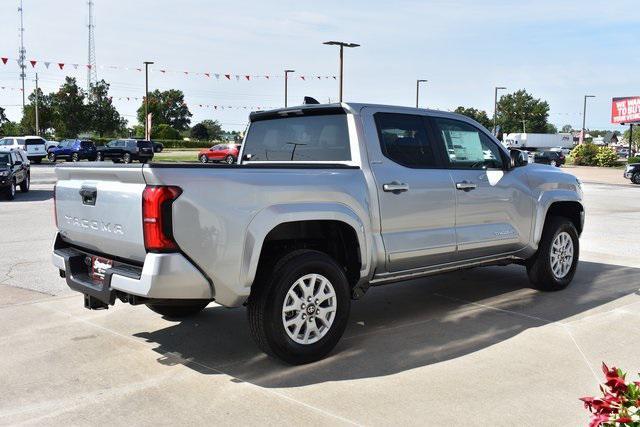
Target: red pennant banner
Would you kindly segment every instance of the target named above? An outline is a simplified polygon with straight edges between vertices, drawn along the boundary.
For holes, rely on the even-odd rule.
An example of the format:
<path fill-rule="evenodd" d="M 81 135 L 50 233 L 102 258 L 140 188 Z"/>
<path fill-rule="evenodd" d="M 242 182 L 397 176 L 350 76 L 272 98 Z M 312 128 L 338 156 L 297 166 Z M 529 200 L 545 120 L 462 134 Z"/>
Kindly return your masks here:
<path fill-rule="evenodd" d="M 306 81 L 306 80 L 305 76 L 300 76 L 301 79 Z"/>
<path fill-rule="evenodd" d="M 7 64 L 8 60 L 8 58 L 6 57 L 2 57 L 1 59 L 3 64 Z"/>
<path fill-rule="evenodd" d="M 226 74 L 224 75 L 229 81 L 231 79 L 231 75 L 230 74 Z"/>
<path fill-rule="evenodd" d="M 33 69 L 34 67 L 35 69 L 35 66 L 37 62 L 36 60 L 31 60 L 29 61 L 31 64 Z"/>
<path fill-rule="evenodd" d="M 166 70 L 160 70 L 161 73 L 166 73 Z"/>
<path fill-rule="evenodd" d="M 58 65 L 61 71 L 63 69 L 65 64 L 63 63 L 58 63 Z"/>
<path fill-rule="evenodd" d="M 210 76 L 211 78 L 210 73 L 204 73 L 205 76 L 210 78 Z"/>
<path fill-rule="evenodd" d="M 245 75 L 246 80 L 250 80 L 250 75 Z"/>
<path fill-rule="evenodd" d="M 87 64 L 86 66 L 88 69 L 92 69 L 92 65 L 91 64 Z"/>

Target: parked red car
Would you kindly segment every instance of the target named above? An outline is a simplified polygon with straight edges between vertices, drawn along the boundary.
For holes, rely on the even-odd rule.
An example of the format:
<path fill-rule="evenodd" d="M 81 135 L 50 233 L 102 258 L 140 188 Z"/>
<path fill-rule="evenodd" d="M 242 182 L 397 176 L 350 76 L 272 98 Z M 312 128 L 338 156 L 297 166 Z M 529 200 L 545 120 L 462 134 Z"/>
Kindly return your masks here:
<path fill-rule="evenodd" d="M 214 162 L 224 162 L 228 164 L 232 164 L 235 163 L 238 157 L 241 145 L 232 143 L 226 143 L 224 144 L 218 144 L 208 149 L 202 150 L 199 153 L 198 158 L 201 163 Z"/>

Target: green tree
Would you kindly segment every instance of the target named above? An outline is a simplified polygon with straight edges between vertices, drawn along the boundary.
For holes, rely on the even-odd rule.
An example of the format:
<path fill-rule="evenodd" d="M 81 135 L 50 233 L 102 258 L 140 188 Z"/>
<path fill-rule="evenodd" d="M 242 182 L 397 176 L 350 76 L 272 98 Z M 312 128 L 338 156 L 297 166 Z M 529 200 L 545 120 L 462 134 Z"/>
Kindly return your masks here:
<path fill-rule="evenodd" d="M 640 148 L 640 130 L 638 126 L 634 126 L 632 145 L 632 147 L 636 152 L 639 146 Z M 630 130 L 626 130 L 623 135 L 623 137 L 625 141 L 627 146 L 628 146 L 630 135 Z"/>
<path fill-rule="evenodd" d="M 18 123 L 7 120 L 0 125 L 0 137 L 5 136 L 14 136 L 22 134 L 20 125 Z"/>
<path fill-rule="evenodd" d="M 39 87 L 38 90 L 38 117 L 40 132 L 44 132 L 54 127 L 54 112 L 52 104 L 53 95 L 51 94 L 45 95 Z M 29 103 L 25 105 L 20 125 L 22 133 L 27 134 L 36 134 L 35 121 L 35 107 L 36 91 L 34 90 L 28 97 Z"/>
<path fill-rule="evenodd" d="M 53 120 L 53 126 L 56 132 L 56 137 L 63 138 L 77 137 L 78 134 L 88 129 L 88 121 L 87 106 L 85 103 L 85 92 L 78 86 L 75 78 L 66 77 L 65 82 L 56 93 L 52 96 Z"/>
<path fill-rule="evenodd" d="M 556 126 L 550 123 L 547 123 L 546 128 L 544 133 L 553 134 L 558 133 L 558 130 Z"/>
<path fill-rule="evenodd" d="M 170 139 L 180 139 L 180 133 L 169 125 L 167 124 L 160 124 L 152 134 L 152 138 L 165 140 Z"/>
<path fill-rule="evenodd" d="M 198 140 L 209 140 L 209 135 L 207 127 L 202 123 L 197 124 L 191 128 L 190 132 L 190 136 Z"/>
<path fill-rule="evenodd" d="M 571 125 L 567 124 L 563 126 L 561 130 L 564 133 L 569 133 L 573 131 L 573 129 Z"/>
<path fill-rule="evenodd" d="M 152 118 L 153 134 L 157 133 L 155 129 L 161 124 L 165 124 L 179 131 L 188 129 L 190 124 L 192 115 L 184 101 L 184 96 L 183 91 L 172 89 L 165 91 L 155 90 L 149 94 L 149 107 L 148 111 L 153 114 Z M 137 112 L 138 119 L 141 124 L 145 123 L 144 111 L 145 111 L 144 99 Z"/>
<path fill-rule="evenodd" d="M 221 140 L 223 135 L 223 131 L 220 124 L 217 120 L 206 119 L 201 122 L 207 129 L 208 133 L 208 138 L 211 140 Z"/>
<path fill-rule="evenodd" d="M 113 105 L 112 100 L 108 93 L 110 85 L 103 80 L 101 80 L 92 85 L 87 106 L 87 116 L 89 123 L 89 128 L 101 137 L 106 136 L 115 136 L 125 132 L 126 122 L 120 115 Z"/>
<path fill-rule="evenodd" d="M 485 111 L 476 109 L 471 107 L 467 108 L 462 106 L 458 106 L 454 111 L 455 112 L 466 116 L 476 121 L 488 129 L 492 129 L 493 125 L 491 120 Z"/>
<path fill-rule="evenodd" d="M 501 127 L 503 133 L 522 132 L 524 127 L 528 133 L 545 133 L 547 129 L 547 123 L 549 110 L 549 106 L 547 102 L 535 98 L 524 90 L 519 90 L 511 94 L 503 95 L 498 102 L 498 109 L 497 120 Z"/>

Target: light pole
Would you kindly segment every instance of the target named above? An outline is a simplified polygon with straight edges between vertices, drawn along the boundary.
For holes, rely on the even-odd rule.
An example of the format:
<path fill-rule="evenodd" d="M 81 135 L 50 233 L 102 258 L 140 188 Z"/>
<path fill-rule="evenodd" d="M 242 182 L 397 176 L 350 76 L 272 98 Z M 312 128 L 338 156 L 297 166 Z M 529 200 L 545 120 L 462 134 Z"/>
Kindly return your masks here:
<path fill-rule="evenodd" d="M 494 105 L 493 130 L 494 136 L 498 137 L 497 136 L 497 98 L 498 90 L 504 90 L 507 88 L 505 87 L 495 87 L 494 94 Z"/>
<path fill-rule="evenodd" d="M 416 81 L 416 108 L 419 108 L 419 91 L 420 83 L 425 83 L 429 81 L 425 79 L 419 79 L 417 80 Z"/>
<path fill-rule="evenodd" d="M 585 133 L 586 117 L 586 110 L 587 98 L 593 98 L 596 96 L 592 95 L 584 95 L 583 113 L 583 117 L 582 130 L 580 139 L 579 143 L 581 144 L 584 140 Z"/>
<path fill-rule="evenodd" d="M 148 66 L 155 63 L 150 61 L 144 61 L 145 69 L 145 113 L 144 117 L 145 129 L 145 139 L 149 140 L 151 136 L 150 131 L 148 124 Z"/>
<path fill-rule="evenodd" d="M 340 73 L 339 92 L 339 101 L 342 102 L 343 98 L 343 53 L 344 47 L 353 48 L 361 46 L 355 43 L 351 43 L 336 41 L 327 41 L 322 44 L 329 45 L 335 45 L 340 47 L 339 59 L 340 65 L 339 69 Z"/>
<path fill-rule="evenodd" d="M 285 73 L 284 78 L 284 104 L 285 108 L 287 107 L 288 95 L 288 74 L 291 73 L 295 72 L 295 70 L 287 69 L 283 72 Z"/>
<path fill-rule="evenodd" d="M 39 94 L 38 77 L 38 73 L 35 73 L 35 88 L 36 86 L 35 95 L 35 123 L 36 135 L 40 136 L 39 117 Z"/>

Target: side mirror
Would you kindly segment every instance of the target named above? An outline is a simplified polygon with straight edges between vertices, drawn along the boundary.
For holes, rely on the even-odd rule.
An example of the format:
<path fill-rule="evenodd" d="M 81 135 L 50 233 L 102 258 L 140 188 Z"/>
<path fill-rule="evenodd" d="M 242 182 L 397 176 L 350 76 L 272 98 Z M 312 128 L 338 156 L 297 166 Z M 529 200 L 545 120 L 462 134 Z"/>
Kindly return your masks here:
<path fill-rule="evenodd" d="M 510 151 L 511 167 L 513 168 L 522 166 L 526 166 L 528 163 L 528 156 L 526 152 L 519 150 L 515 149 L 511 149 Z"/>

